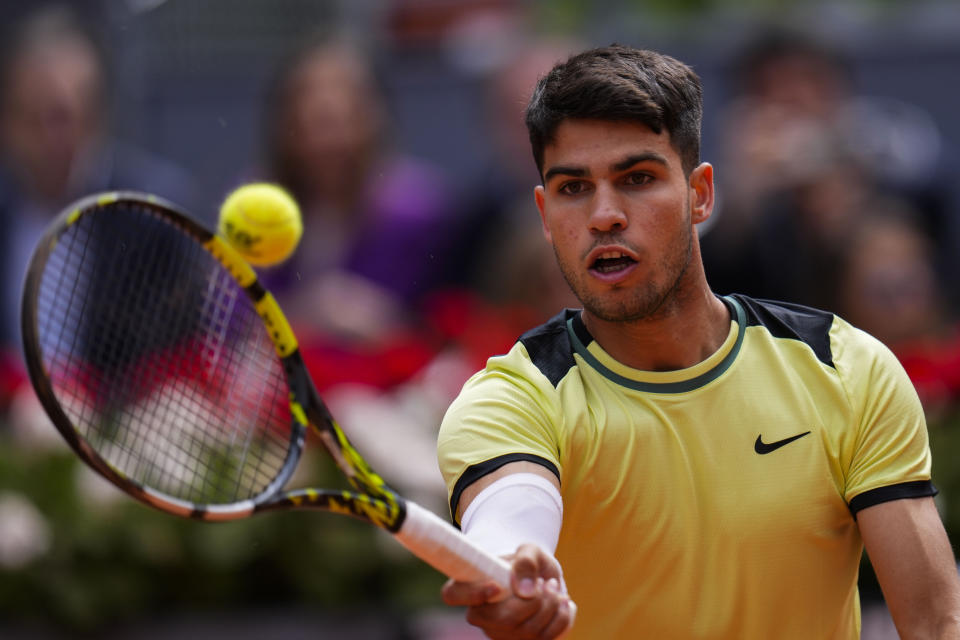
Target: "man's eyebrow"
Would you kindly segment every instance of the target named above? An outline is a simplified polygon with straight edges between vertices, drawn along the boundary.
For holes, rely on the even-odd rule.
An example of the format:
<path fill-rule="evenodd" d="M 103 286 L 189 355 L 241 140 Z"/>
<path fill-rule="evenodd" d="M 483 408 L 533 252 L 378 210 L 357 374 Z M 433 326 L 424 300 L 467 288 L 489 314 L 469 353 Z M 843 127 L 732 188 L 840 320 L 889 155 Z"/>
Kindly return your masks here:
<path fill-rule="evenodd" d="M 668 165 L 667 159 L 659 153 L 653 152 L 639 153 L 641 154 L 632 155 L 617 163 L 612 166 L 613 171 L 617 172 L 626 170 L 635 165 L 645 162 L 652 162 L 666 166 Z"/>
<path fill-rule="evenodd" d="M 623 171 L 637 164 L 648 162 L 653 162 L 665 166 L 669 165 L 665 156 L 655 152 L 644 152 L 637 154 L 631 155 L 611 166 L 611 169 L 616 172 Z M 553 166 L 544 173 L 544 183 L 548 182 L 554 177 L 560 175 L 574 177 L 583 177 L 589 175 L 589 171 L 583 167 L 565 166 Z"/>
<path fill-rule="evenodd" d="M 574 177 L 582 177 L 588 175 L 587 170 L 583 168 L 559 166 L 555 166 L 547 170 L 544 175 L 544 182 L 549 182 L 554 177 L 558 175 L 562 175 Z"/>

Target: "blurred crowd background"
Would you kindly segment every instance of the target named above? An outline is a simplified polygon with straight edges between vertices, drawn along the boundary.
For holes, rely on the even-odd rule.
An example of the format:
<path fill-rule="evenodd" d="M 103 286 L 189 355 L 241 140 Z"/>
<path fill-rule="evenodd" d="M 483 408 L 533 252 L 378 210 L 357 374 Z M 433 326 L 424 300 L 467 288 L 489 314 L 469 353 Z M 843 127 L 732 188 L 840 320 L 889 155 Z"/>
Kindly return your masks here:
<path fill-rule="evenodd" d="M 116 0 L 3 0 L 0 13 L 0 623 L 5 637 L 188 637 L 475 638 L 438 600 L 442 578 L 367 526 L 324 514 L 271 515 L 229 525 L 205 525 L 161 515 L 132 502 L 79 467 L 45 418 L 26 382 L 19 354 L 19 296 L 26 263 L 42 228 L 68 203 L 91 192 L 117 188 L 149 191 L 178 203 L 211 225 L 226 192 L 251 179 L 279 182 L 298 198 L 306 218 L 303 243 L 288 264 L 261 272 L 292 320 L 319 388 L 358 447 L 398 489 L 445 515 L 444 492 L 434 457 L 434 436 L 446 404 L 488 356 L 505 351 L 523 330 L 574 304 L 540 231 L 531 191 L 537 180 L 522 121 L 524 103 L 536 77 L 572 51 L 613 42 L 657 49 L 693 65 L 705 87 L 703 158 L 717 168 L 719 209 L 700 233 L 713 289 L 781 299 L 833 310 L 884 341 L 900 357 L 927 407 L 940 508 L 956 546 L 960 538 L 960 291 L 956 284 L 960 254 L 960 5 L 951 0 L 794 2 L 767 0 Z M 868 564 L 863 565 L 864 639 L 893 637 Z M 303 482 L 321 482 L 334 474 L 321 459 L 308 459 Z"/>

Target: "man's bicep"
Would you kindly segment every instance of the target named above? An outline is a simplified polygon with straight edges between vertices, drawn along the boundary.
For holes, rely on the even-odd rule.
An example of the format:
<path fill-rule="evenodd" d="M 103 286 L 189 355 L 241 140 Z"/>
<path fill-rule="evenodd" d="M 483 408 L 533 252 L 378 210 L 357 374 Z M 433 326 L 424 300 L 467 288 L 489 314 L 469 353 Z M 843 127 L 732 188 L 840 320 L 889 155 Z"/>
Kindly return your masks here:
<path fill-rule="evenodd" d="M 939 625 L 955 624 L 960 618 L 960 580 L 950 544 L 932 497 L 888 501 L 865 508 L 857 514 L 857 521 L 866 550 L 884 593 L 885 599 L 902 638 L 935 637 L 943 629 Z"/>
<path fill-rule="evenodd" d="M 470 380 L 445 414 L 438 436 L 438 462 L 447 486 L 451 515 L 458 521 L 466 506 L 463 500 L 463 492 L 473 486 L 472 496 L 486 485 L 517 468 L 511 465 L 525 461 L 541 468 L 532 470 L 538 475 L 545 472 L 559 478 L 562 442 L 560 427 L 562 423 L 556 391 L 551 383 L 522 358 L 513 353 L 517 362 L 492 359 L 487 369 Z"/>

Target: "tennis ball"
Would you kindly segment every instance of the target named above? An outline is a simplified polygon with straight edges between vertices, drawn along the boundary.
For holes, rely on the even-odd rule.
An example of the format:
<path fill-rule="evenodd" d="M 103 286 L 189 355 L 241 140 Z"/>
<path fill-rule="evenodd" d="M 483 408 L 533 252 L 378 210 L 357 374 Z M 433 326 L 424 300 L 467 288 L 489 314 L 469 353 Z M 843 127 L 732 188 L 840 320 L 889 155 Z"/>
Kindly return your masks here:
<path fill-rule="evenodd" d="M 303 229 L 300 209 L 295 200 L 281 187 L 268 183 L 251 183 L 239 187 L 227 196 L 220 208 L 218 231 L 251 265 L 264 267 L 275 265 L 285 260 L 294 252 L 301 238 Z"/>

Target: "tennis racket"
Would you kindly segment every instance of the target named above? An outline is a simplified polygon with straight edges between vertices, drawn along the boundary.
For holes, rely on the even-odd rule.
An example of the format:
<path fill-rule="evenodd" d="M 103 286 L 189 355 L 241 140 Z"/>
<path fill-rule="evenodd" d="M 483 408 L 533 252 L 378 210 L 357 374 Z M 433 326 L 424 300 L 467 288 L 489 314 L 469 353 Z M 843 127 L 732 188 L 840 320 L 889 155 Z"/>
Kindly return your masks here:
<path fill-rule="evenodd" d="M 116 486 L 146 504 L 174 515 L 209 521 L 232 520 L 267 511 L 289 509 L 318 509 L 356 517 L 389 531 L 403 546 L 446 575 L 461 581 L 491 580 L 509 586 L 509 565 L 481 550 L 444 520 L 393 491 L 353 447 L 320 398 L 302 360 L 295 335 L 273 296 L 259 283 L 256 273 L 231 246 L 172 204 L 154 196 L 131 192 L 109 192 L 84 198 L 65 210 L 52 222 L 33 253 L 25 280 L 21 313 L 24 355 L 34 389 L 52 422 L 80 458 Z M 352 490 L 310 488 L 287 490 L 311 429 L 352 486 Z"/>

